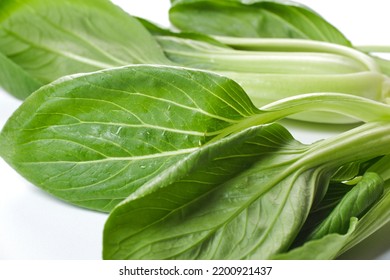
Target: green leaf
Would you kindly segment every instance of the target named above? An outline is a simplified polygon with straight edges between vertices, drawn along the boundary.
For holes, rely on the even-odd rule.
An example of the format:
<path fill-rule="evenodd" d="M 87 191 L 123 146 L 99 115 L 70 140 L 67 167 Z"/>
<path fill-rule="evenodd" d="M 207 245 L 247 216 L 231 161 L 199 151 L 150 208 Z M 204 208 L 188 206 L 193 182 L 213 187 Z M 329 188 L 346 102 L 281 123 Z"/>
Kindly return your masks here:
<path fill-rule="evenodd" d="M 378 202 L 359 220 L 355 217 L 351 219 L 351 224 L 347 233 L 345 234 L 331 233 L 326 235 L 320 239 L 308 241 L 299 247 L 282 254 L 278 254 L 272 258 L 276 259 L 283 260 L 292 259 L 301 259 L 305 260 L 312 259 L 332 259 L 340 255 L 350 249 L 357 244 L 385 225 L 390 222 L 390 191 L 389 184 L 387 184 L 386 192 Z"/>
<path fill-rule="evenodd" d="M 319 15 L 310 9 L 303 5 L 289 1 L 278 1 L 262 0 L 250 1 L 232 0 L 228 1 L 218 0 L 209 1 L 205 0 L 180 0 L 173 1 L 170 13 L 170 19 L 173 24 L 182 30 L 187 31 L 196 31 L 200 33 L 236 37 L 284 38 L 297 38 L 323 41 L 350 46 L 350 42 L 334 27 Z"/>
<path fill-rule="evenodd" d="M 322 223 L 311 232 L 307 239 L 310 240 L 318 239 L 330 233 L 336 233 L 345 234 L 347 231 L 349 226 L 349 222 L 352 217 L 360 218 L 383 194 L 383 179 L 378 175 L 376 173 L 368 172 L 362 178 L 357 185 L 352 188 L 348 193 L 346 193 L 342 199 Z"/>
<path fill-rule="evenodd" d="M 103 258 L 108 259 L 241 259 L 264 258 L 287 247 L 295 235 L 295 231 L 299 228 L 310 206 L 310 199 L 317 176 L 311 172 L 291 175 L 286 171 L 299 154 L 299 149 L 293 149 L 287 144 L 285 148 L 281 147 L 275 154 L 269 153 L 260 158 L 253 166 L 232 178 L 208 180 L 207 186 L 198 179 L 204 176 L 200 175 L 214 166 L 212 158 L 207 162 L 198 162 L 186 175 L 174 182 L 153 182 L 158 191 L 144 195 L 140 190 L 111 212 L 105 227 Z M 263 146 L 265 141 L 277 144 L 285 142 L 282 138 L 278 141 L 278 129 L 274 134 L 264 139 L 258 138 L 254 145 Z M 304 192 L 307 196 L 299 196 Z"/>
<path fill-rule="evenodd" d="M 41 83 L 37 81 L 16 64 L 14 63 L 0 52 L 0 86 L 5 90 L 14 96 L 20 99 L 24 99 L 25 98 L 40 87 Z"/>
<path fill-rule="evenodd" d="M 352 234 L 348 241 L 340 252 L 340 254 L 350 249 L 357 244 L 362 241 L 369 236 L 382 227 L 390 222 L 390 185 L 387 180 L 385 187 L 385 193 L 377 203 L 360 219 L 355 231 Z"/>
<path fill-rule="evenodd" d="M 329 94 L 320 98 L 321 102 L 310 102 L 316 97 L 312 95 L 271 105 L 262 112 L 255 108 L 241 87 L 232 80 L 212 73 L 175 67 L 149 66 L 138 65 L 67 77 L 41 88 L 29 97 L 7 122 L 0 136 L 0 155 L 23 176 L 36 185 L 62 199 L 81 206 L 104 211 L 108 211 L 140 186 L 168 167 L 203 145 L 256 125 L 269 123 L 297 112 L 311 109 L 337 111 L 367 120 L 388 120 L 390 111 L 386 105 L 352 97 Z"/>
<path fill-rule="evenodd" d="M 272 259 L 281 260 L 326 260 L 333 259 L 339 255 L 339 253 L 345 245 L 352 234 L 355 230 L 357 222 L 357 218 L 352 218 L 350 222 L 350 226 L 348 232 L 345 234 L 329 234 L 319 239 L 306 242 L 303 246 L 294 249 L 285 253 L 275 255 Z"/>
<path fill-rule="evenodd" d="M 156 176 L 162 171 L 223 132 L 225 128 L 233 126 L 258 112 L 241 88 L 234 82 L 226 78 L 209 73 L 178 68 L 145 66 L 140 65 L 103 71 L 90 74 L 67 77 L 42 88 L 29 97 L 7 122 L 0 136 L 0 153 L 6 161 L 31 182 L 58 197 L 75 204 L 98 210 L 107 211 L 145 182 Z"/>
<path fill-rule="evenodd" d="M 277 150 L 258 159 L 252 166 L 231 178 L 221 182 L 210 180 L 213 184 L 205 191 L 199 179 L 199 174 L 213 166 L 212 159 L 207 163 L 200 163 L 183 177 L 170 181 L 155 181 L 151 183 L 155 192 L 145 192 L 142 187 L 135 193 L 116 207 L 110 214 L 105 227 L 103 257 L 107 259 L 265 259 L 288 250 L 306 219 L 317 193 L 321 193 L 334 172 L 341 166 L 350 162 L 389 153 L 390 149 L 388 132 L 390 125 L 383 123 L 365 125 L 336 137 L 309 146 L 284 144 Z M 280 133 L 275 131 L 273 136 L 266 137 L 276 144 L 281 141 L 275 141 Z M 256 145 L 262 145 L 264 139 L 259 139 Z M 175 173 L 174 167 L 166 172 Z M 378 143 L 377 147 L 373 148 L 373 143 Z M 375 141 L 381 138 L 381 144 Z"/>
<path fill-rule="evenodd" d="M 389 154 L 381 158 L 378 162 L 377 162 L 370 167 L 367 172 L 376 172 L 382 177 L 385 182 L 384 187 L 384 194 L 381 198 L 360 220 L 357 227 L 356 231 L 352 235 L 345 247 L 343 249 L 341 253 L 346 251 L 354 246 L 363 240 L 382 227 L 390 222 L 390 156 Z"/>
<path fill-rule="evenodd" d="M 109 1 L 103 0 L 88 0 L 84 1 L 70 0 L 60 0 L 56 1 L 44 0 L 29 0 L 21 1 L 5 0 L 0 2 L 0 51 L 36 79 L 43 83 L 47 83 L 65 75 L 83 72 L 89 72 L 101 69 L 138 63 L 149 63 L 170 64 L 157 44 L 152 37 L 138 21 L 127 14 Z"/>

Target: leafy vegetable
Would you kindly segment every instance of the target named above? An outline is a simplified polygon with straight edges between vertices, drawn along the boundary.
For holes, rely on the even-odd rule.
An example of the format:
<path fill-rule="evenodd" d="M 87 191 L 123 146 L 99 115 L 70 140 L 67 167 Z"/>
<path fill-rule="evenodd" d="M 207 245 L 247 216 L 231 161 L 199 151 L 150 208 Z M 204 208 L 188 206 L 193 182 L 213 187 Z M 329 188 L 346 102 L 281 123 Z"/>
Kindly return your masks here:
<path fill-rule="evenodd" d="M 184 230 L 182 241 L 175 239 L 177 245 L 187 244 L 193 250 L 192 242 L 199 242 L 225 228 L 248 221 L 235 219 L 253 203 L 255 214 L 259 205 L 268 205 L 269 200 L 281 209 L 265 219 L 258 215 L 254 236 L 269 236 L 262 229 L 280 231 L 277 225 L 285 227 L 283 234 L 274 236 L 272 244 L 256 247 L 259 240 L 253 240 L 253 248 L 240 245 L 227 252 L 228 247 L 217 251 L 205 249 L 196 253 L 196 258 L 218 258 L 223 254 L 229 258 L 267 258 L 288 248 L 302 226 L 310 210 L 315 194 L 324 192 L 316 184 L 329 181 L 328 176 L 347 163 L 388 154 L 390 109 L 387 105 L 352 96 L 334 94 L 301 96 L 274 103 L 259 110 L 254 107 L 243 90 L 233 81 L 212 73 L 174 67 L 150 66 L 138 65 L 67 77 L 40 89 L 30 96 L 8 121 L 0 135 L 0 153 L 16 170 L 33 183 L 56 196 L 77 205 L 102 211 L 113 211 L 106 230 L 110 243 L 105 246 L 107 259 L 130 256 L 128 244 L 117 256 L 115 245 L 118 239 L 127 238 L 131 231 L 124 227 L 119 236 L 111 236 L 111 232 L 117 233 L 116 223 L 128 223 L 114 217 L 119 213 L 134 213 L 126 207 L 135 207 L 136 219 L 141 218 L 141 227 L 160 219 L 165 222 L 160 224 L 171 238 L 170 229 L 177 233 Z M 371 123 L 333 139 L 307 146 L 297 143 L 282 126 L 259 126 L 300 111 L 317 109 L 343 112 Z M 133 257 L 160 258 L 195 258 L 191 250 L 181 254 L 163 248 L 163 254 L 144 255 L 136 253 Z M 184 232 L 192 232 L 191 220 L 185 213 L 195 218 L 194 209 L 200 209 L 200 220 L 194 221 L 200 235 L 195 239 Z M 172 210 L 174 221 L 178 218 L 185 223 L 174 226 L 170 214 L 165 218 L 167 208 Z M 154 205 L 146 216 L 138 214 L 149 209 L 143 203 Z M 131 244 L 145 245 L 136 238 L 131 238 Z M 161 203 L 162 210 L 154 212 L 156 203 Z M 140 234 L 145 243 L 152 240 Z M 162 231 L 158 230 L 158 238 L 162 238 Z M 239 236 L 231 236 L 228 243 Z M 164 205 L 168 196 L 170 205 Z M 175 212 L 178 206 L 184 211 Z M 114 208 L 125 198 L 125 202 Z M 136 230 L 131 220 L 131 227 Z"/>
<path fill-rule="evenodd" d="M 267 205 L 255 207 L 251 212 L 243 213 L 240 219 L 229 224 L 227 220 L 240 210 L 243 204 L 248 204 L 251 196 L 261 192 L 268 188 L 268 176 L 262 177 L 257 172 L 261 167 L 256 168 L 256 173 L 252 167 L 235 176 L 230 182 L 227 178 L 217 176 L 222 172 L 229 174 L 230 169 L 222 169 L 217 173 L 213 172 L 215 160 L 210 157 L 209 161 L 195 162 L 190 166 L 190 173 L 184 168 L 184 172 L 172 179 L 168 174 L 177 174 L 176 170 L 179 166 L 167 171 L 166 176 L 162 176 L 162 180 L 152 182 L 145 186 L 146 194 L 141 189 L 127 199 L 125 203 L 113 210 L 106 225 L 104 240 L 104 258 L 156 259 L 175 258 L 183 259 L 204 258 L 239 258 L 243 251 L 250 251 L 255 245 L 251 236 L 259 236 L 275 216 L 270 211 L 277 213 Z M 262 137 L 258 137 L 252 140 L 253 146 L 263 147 L 265 151 L 270 148 L 276 148 L 276 155 L 291 163 L 295 159 L 298 152 L 302 147 L 295 143 L 286 130 L 279 126 L 272 126 L 272 130 L 264 128 L 268 133 Z M 260 160 L 261 163 L 269 162 L 266 169 L 272 174 L 281 171 L 285 166 L 273 160 L 274 153 L 266 152 Z M 285 195 L 278 196 L 279 191 L 274 191 L 268 204 L 274 204 L 276 198 L 283 200 Z M 256 212 L 261 208 L 269 213 L 269 218 L 263 219 Z M 287 222 L 286 228 L 294 227 L 295 223 Z M 281 246 L 276 239 L 273 247 Z M 208 180 L 204 180 L 204 174 L 208 174 Z M 219 158 L 223 159 L 227 157 L 222 154 Z M 264 187 L 254 188 L 254 184 Z M 280 165 L 272 170 L 273 165 Z M 286 222 L 280 218 L 279 223 Z M 299 198 L 300 203 L 306 204 Z M 247 235 L 245 229 L 249 227 Z M 285 144 L 288 148 L 282 149 Z M 123 225 L 118 228 L 119 222 Z M 284 236 L 289 233 L 283 232 Z"/>
<path fill-rule="evenodd" d="M 321 92 L 337 92 L 357 95 L 384 102 L 389 94 L 388 78 L 382 74 L 373 59 L 364 54 L 353 49 L 333 44 L 303 40 L 265 40 L 257 41 L 257 51 L 238 50 L 232 49 L 204 36 L 191 33 L 176 33 L 160 28 L 144 20 L 140 20 L 156 38 L 169 58 L 177 64 L 195 68 L 205 69 L 222 74 L 235 80 L 244 88 L 256 106 L 262 106 L 276 100 L 304 93 Z M 320 114 L 316 112 L 304 115 L 300 115 L 299 119 L 321 122 L 351 122 L 351 119 L 342 118 L 338 115 Z"/>
<path fill-rule="evenodd" d="M 64 75 L 130 64 L 147 63 L 169 65 L 174 64 L 214 71 L 231 78 L 241 84 L 257 107 L 262 106 L 276 100 L 303 93 L 322 92 L 337 92 L 357 95 L 385 102 L 389 93 L 386 85 L 388 78 L 380 73 L 378 65 L 369 57 L 353 49 L 331 44 L 305 40 L 291 41 L 264 41 L 258 52 L 235 50 L 205 35 L 197 34 L 179 34 L 164 30 L 142 20 L 148 31 L 136 20 L 105 0 L 80 2 L 72 0 L 51 1 L 43 0 L 31 0 L 23 2 L 3 1 L 0 19 L 0 48 L 9 58 L 41 83 L 46 83 Z M 350 118 L 344 118 L 334 114 L 330 115 L 315 113 L 298 117 L 307 120 L 321 122 L 352 122 Z"/>
<path fill-rule="evenodd" d="M 192 168 L 190 172 L 172 182 L 163 180 L 152 182 L 153 186 L 146 185 L 144 194 L 142 187 L 112 211 L 106 224 L 104 235 L 104 257 L 108 259 L 259 259 L 270 258 L 288 249 L 305 221 L 317 193 L 322 193 L 321 188 L 326 188 L 331 176 L 338 167 L 352 161 L 358 161 L 390 152 L 388 143 L 390 126 L 388 121 L 383 123 L 370 123 L 336 137 L 308 146 L 286 143 L 276 152 L 265 155 L 249 168 L 231 179 L 208 186 L 208 191 L 197 192 L 203 185 L 199 175 L 213 165 L 212 160 L 207 164 L 198 162 L 197 169 Z M 287 131 L 274 133 L 272 142 L 280 143 L 276 138 Z M 174 173 L 174 167 L 166 173 Z M 346 203 L 351 208 L 351 200 Z M 150 192 L 151 187 L 157 191 Z"/>
<path fill-rule="evenodd" d="M 233 81 L 212 73 L 174 67 L 150 66 L 138 65 L 67 77 L 40 89 L 27 99 L 8 121 L 0 135 L 0 153 L 6 161 L 31 182 L 60 198 L 81 206 L 107 212 L 140 186 L 170 166 L 206 144 L 255 125 L 269 123 L 301 111 L 320 110 L 342 113 L 366 121 L 388 119 L 390 115 L 389 106 L 357 97 L 337 94 L 309 95 L 271 104 L 261 110 L 256 109 L 240 86 Z"/>
<path fill-rule="evenodd" d="M 0 155 L 18 172 L 32 183 L 59 198 L 79 206 L 110 213 L 104 229 L 103 258 L 108 259 L 320 259 L 335 258 L 390 221 L 390 105 L 383 104 L 390 100 L 389 61 L 365 54 L 388 49 L 371 47 L 356 50 L 340 32 L 309 8 L 290 1 L 258 0 L 242 1 L 172 0 L 171 20 L 181 28 L 205 33 L 174 32 L 157 26 L 145 20 L 133 18 L 108 1 L 44 0 L 10 1 L 0 1 L 0 85 L 16 97 L 26 100 L 7 122 L 0 134 Z M 325 122 L 346 122 L 340 115 L 367 123 L 337 136 L 308 145 L 301 144 L 282 126 L 274 121 L 302 114 L 299 118 Z"/>
<path fill-rule="evenodd" d="M 209 35 L 239 52 L 225 51 L 226 55 L 211 48 L 187 41 L 164 37 L 159 40 L 167 54 L 173 61 L 191 66 L 220 71 L 225 68 L 224 74 L 240 83 L 258 107 L 278 99 L 303 93 L 318 92 L 337 92 L 358 95 L 388 103 L 389 97 L 388 77 L 379 78 L 381 73 L 389 74 L 387 61 L 377 58 L 371 58 L 353 49 L 349 41 L 335 28 L 324 19 L 309 8 L 295 2 L 258 0 L 251 1 L 233 0 L 229 1 L 187 0 L 171 1 L 170 20 L 178 28 L 187 32 L 199 32 Z M 300 115 L 295 118 L 320 122 L 351 122 L 338 116 L 317 114 Z M 355 68 L 356 71 L 342 72 L 345 68 L 337 64 L 349 65 L 349 70 L 353 69 L 346 58 L 355 60 L 367 66 L 366 70 Z M 240 61 L 249 66 L 233 70 L 225 65 L 240 65 Z M 284 57 L 279 57 L 281 64 L 271 62 L 276 52 Z M 331 71 L 323 73 L 327 68 L 325 61 L 336 67 Z M 194 58 L 198 56 L 202 57 L 199 62 Z M 264 65 L 271 66 L 265 71 Z M 311 65 L 312 60 L 319 65 Z M 262 54 L 267 60 L 262 61 Z M 361 82 L 358 86 L 355 81 Z M 340 72 L 334 70 L 339 68 Z"/>

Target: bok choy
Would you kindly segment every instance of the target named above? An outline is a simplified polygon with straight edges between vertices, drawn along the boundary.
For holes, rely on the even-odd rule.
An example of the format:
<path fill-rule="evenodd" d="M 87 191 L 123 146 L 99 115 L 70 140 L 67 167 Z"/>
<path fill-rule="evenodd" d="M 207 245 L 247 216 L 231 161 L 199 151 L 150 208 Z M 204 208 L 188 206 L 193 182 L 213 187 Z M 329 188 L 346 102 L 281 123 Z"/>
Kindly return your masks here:
<path fill-rule="evenodd" d="M 43 87 L 30 96 L 7 122 L 0 136 L 0 152 L 5 160 L 34 184 L 63 199 L 78 205 L 102 211 L 109 211 L 132 192 L 170 166 L 206 144 L 256 125 L 266 124 L 302 111 L 319 110 L 345 114 L 363 121 L 373 121 L 388 120 L 390 116 L 389 106 L 384 104 L 348 95 L 332 94 L 307 95 L 270 104 L 262 109 L 257 109 L 239 85 L 230 79 L 212 73 L 175 67 L 138 65 L 67 77 Z"/>
<path fill-rule="evenodd" d="M 304 93 L 323 92 L 334 92 L 351 94 L 364 97 L 386 103 L 389 93 L 389 78 L 381 72 L 380 66 L 369 56 L 350 47 L 347 40 L 337 30 L 308 8 L 288 2 L 261 1 L 261 5 L 272 6 L 273 13 L 287 16 L 292 9 L 303 16 L 290 17 L 280 24 L 275 25 L 273 17 L 267 18 L 275 30 L 281 30 L 293 20 L 297 29 L 307 27 L 306 17 L 313 21 L 306 30 L 307 36 L 298 36 L 301 32 L 292 32 L 294 39 L 270 39 L 263 41 L 256 51 L 250 50 L 236 49 L 219 38 L 214 39 L 202 34 L 180 34 L 158 28 L 141 20 L 147 28 L 141 25 L 139 21 L 106 0 L 80 2 L 71 0 L 50 1 L 44 0 L 30 0 L 26 1 L 2 1 L 0 15 L 0 52 L 38 82 L 45 84 L 65 75 L 139 63 L 182 66 L 214 71 L 235 80 L 243 87 L 254 103 L 258 107 L 280 99 Z M 311 113 L 307 115 L 301 115 L 301 119 L 320 122 L 342 123 L 352 121 L 337 115 Z M 171 19 L 175 18 L 175 10 L 187 5 L 184 1 L 176 1 L 171 11 Z M 316 41 L 315 34 L 321 34 L 325 42 Z M 15 95 L 21 97 L 28 95 L 28 90 L 22 94 L 10 91 Z M 243 5 L 230 0 L 228 5 Z M 211 5 L 219 5 L 224 1 L 218 1 Z M 191 13 L 184 9 L 186 16 Z M 190 1 L 193 6 L 198 1 Z M 273 35 L 278 33 L 271 29 Z"/>
<path fill-rule="evenodd" d="M 274 73 L 270 72 L 262 77 L 252 74 L 251 80 L 243 75 L 236 73 L 228 76 L 241 82 L 255 104 L 260 105 L 270 102 L 267 96 L 277 96 L 284 97 L 306 92 L 333 91 L 349 93 L 366 97 L 383 102 L 389 102 L 389 77 L 384 78 L 384 83 L 380 87 L 371 74 L 380 72 L 389 76 L 390 62 L 375 55 L 376 53 L 389 52 L 389 46 L 364 46 L 354 48 L 373 55 L 369 57 L 354 50 L 353 44 L 338 30 L 317 13 L 308 7 L 297 2 L 281 0 L 255 0 L 251 1 L 235 0 L 226 1 L 194 0 L 171 0 L 170 20 L 178 29 L 187 32 L 198 32 L 211 36 L 219 42 L 245 53 L 251 59 L 259 52 L 272 55 L 274 51 L 290 54 L 309 54 L 317 53 L 316 59 L 323 61 L 320 54 L 338 54 L 350 58 L 354 58 L 367 66 L 370 73 L 361 72 L 353 74 L 335 72 L 317 76 L 315 70 L 311 69 L 304 75 L 299 75 L 300 67 L 296 67 L 296 72 L 284 73 L 289 75 L 278 75 L 274 77 Z M 174 58 L 180 60 L 182 56 L 178 50 L 171 46 L 167 48 Z M 259 93 L 258 87 L 252 80 L 261 80 L 267 94 Z M 210 57 L 214 56 L 212 52 L 194 47 L 197 51 L 205 53 L 210 52 Z M 276 88 L 267 88 L 266 82 L 273 84 Z M 318 121 L 324 120 L 324 117 L 315 115 Z M 353 81 L 360 83 L 357 87 L 353 88 Z M 306 59 L 310 66 L 310 54 Z M 303 83 L 293 83 L 295 79 Z M 370 93 L 362 88 L 370 89 Z M 310 115 L 307 119 L 314 119 Z M 342 120 L 335 119 L 335 123 Z M 328 120 L 333 118 L 327 115 Z"/>
<path fill-rule="evenodd" d="M 383 102 L 387 102 L 390 92 L 390 78 L 382 73 L 379 67 L 371 57 L 352 48 L 324 42 L 294 39 L 262 39 L 258 41 L 256 51 L 250 50 L 239 50 L 230 48 L 203 36 L 190 33 L 177 33 L 162 29 L 144 20 L 141 20 L 158 41 L 169 58 L 178 64 L 189 67 L 209 70 L 222 74 L 235 80 L 243 87 L 255 105 L 259 107 L 276 100 L 304 93 L 323 92 L 334 92 L 351 94 Z M 351 122 L 351 120 L 343 118 L 339 115 L 321 114 L 317 112 L 309 114 L 301 115 L 299 119 L 321 122 Z"/>
<path fill-rule="evenodd" d="M 110 213 L 104 232 L 104 259 L 261 259 L 305 256 L 306 248 L 320 247 L 329 240 L 338 239 L 337 244 L 314 258 L 333 258 L 389 221 L 388 188 L 381 185 L 387 184 L 390 148 L 390 106 L 351 95 L 339 94 L 310 94 L 286 99 L 257 109 L 237 83 L 225 77 L 209 72 L 176 67 L 139 65 L 117 68 L 63 78 L 38 90 L 28 98 L 9 120 L 0 135 L 0 155 L 23 176 L 37 186 L 61 199 L 76 205 Z M 331 112 L 343 113 L 368 123 L 336 136 L 310 145 L 301 144 L 282 126 L 273 122 L 294 113 L 318 109 Z M 343 216 L 339 226 L 330 229 L 319 224 L 321 235 L 311 234 L 299 245 L 301 228 L 306 230 L 306 220 L 316 214 L 316 209 L 339 184 L 345 184 L 352 193 L 341 192 L 329 218 Z M 377 222 L 364 223 L 366 215 L 378 215 Z M 316 220 L 327 222 L 325 218 L 318 216 Z M 358 202 L 351 211 L 351 202 Z"/>
<path fill-rule="evenodd" d="M 389 62 L 375 57 L 370 53 L 380 50 L 373 47 L 355 48 L 344 35 L 310 8 L 286 0 L 215 0 L 171 0 L 170 20 L 182 30 L 165 29 L 141 18 L 132 17 L 107 0 L 61 0 L 57 1 L 41 0 L 0 1 L 0 86 L 24 101 L 8 120 L 0 133 L 0 156 L 25 179 L 53 196 L 73 205 L 106 213 L 108 218 L 103 230 L 103 259 L 335 259 L 390 222 L 390 94 Z M 343 126 L 343 133 L 309 144 L 300 143 L 279 121 L 285 118 L 297 118 L 315 122 L 339 123 L 355 122 L 351 130 Z"/>

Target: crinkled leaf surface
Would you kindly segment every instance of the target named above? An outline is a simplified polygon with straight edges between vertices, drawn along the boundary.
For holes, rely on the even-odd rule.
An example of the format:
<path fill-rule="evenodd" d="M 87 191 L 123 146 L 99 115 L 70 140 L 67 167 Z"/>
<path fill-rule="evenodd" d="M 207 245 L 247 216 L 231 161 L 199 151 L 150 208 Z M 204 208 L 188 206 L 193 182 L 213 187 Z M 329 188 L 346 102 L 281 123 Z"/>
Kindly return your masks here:
<path fill-rule="evenodd" d="M 201 33 L 226 36 L 239 37 L 282 38 L 298 38 L 324 41 L 346 45 L 350 45 L 349 41 L 334 27 L 312 10 L 300 4 L 289 1 L 279 1 L 261 0 L 249 1 L 233 0 L 229 1 L 219 0 L 177 0 L 172 2 L 172 7 L 170 11 L 170 19 L 173 24 L 179 28 L 186 31 L 196 31 Z"/>
<path fill-rule="evenodd" d="M 0 135 L 0 155 L 22 175 L 38 186 L 63 199 L 82 206 L 105 211 L 109 210 L 145 182 L 223 132 L 225 128 L 233 126 L 258 112 L 241 88 L 234 82 L 226 78 L 205 72 L 168 67 L 143 66 L 139 65 L 103 71 L 90 74 L 67 77 L 56 82 L 43 87 L 28 98 L 9 120 Z"/>
<path fill-rule="evenodd" d="M 0 4 L 0 51 L 39 81 L 47 83 L 65 75 L 83 72 L 89 72 L 111 67 L 139 63 L 150 63 L 169 64 L 162 51 L 152 37 L 138 21 L 107 0 L 58 0 L 54 1 L 48 0 L 26 0 L 20 1 L 2 0 Z"/>

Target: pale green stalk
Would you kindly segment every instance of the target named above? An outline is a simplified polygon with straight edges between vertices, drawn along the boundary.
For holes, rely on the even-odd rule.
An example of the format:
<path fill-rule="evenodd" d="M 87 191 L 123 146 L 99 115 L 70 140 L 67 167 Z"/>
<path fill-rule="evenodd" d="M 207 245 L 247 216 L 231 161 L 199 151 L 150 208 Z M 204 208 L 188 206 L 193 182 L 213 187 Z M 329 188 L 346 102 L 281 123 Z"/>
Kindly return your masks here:
<path fill-rule="evenodd" d="M 356 120 L 365 122 L 386 121 L 390 121 L 390 106 L 382 103 L 351 95 L 332 93 L 316 93 L 314 94 L 305 94 L 284 99 L 275 102 L 262 107 L 260 109 L 259 113 L 250 117 L 243 121 L 226 129 L 212 141 L 215 141 L 224 137 L 229 134 L 252 126 L 269 123 L 282 119 L 301 112 L 321 111 L 344 115 L 355 119 Z"/>
<path fill-rule="evenodd" d="M 241 38 L 217 36 L 216 39 L 223 43 L 238 49 L 264 51 L 272 49 L 273 50 L 297 52 L 298 51 L 303 51 L 320 52 L 337 54 L 354 59 L 365 65 L 370 71 L 381 72 L 373 59 L 367 55 L 355 49 L 336 44 L 311 40 L 297 39 L 279 39 L 257 38 Z"/>

